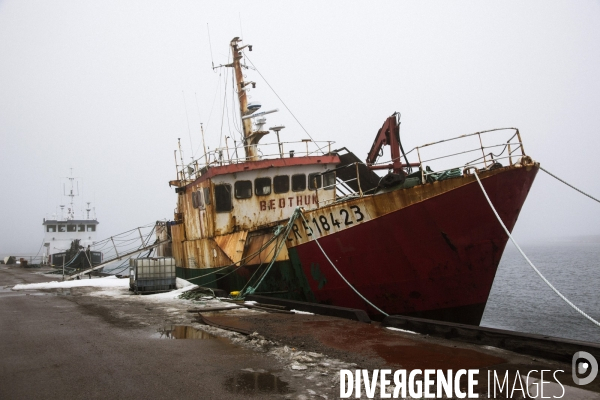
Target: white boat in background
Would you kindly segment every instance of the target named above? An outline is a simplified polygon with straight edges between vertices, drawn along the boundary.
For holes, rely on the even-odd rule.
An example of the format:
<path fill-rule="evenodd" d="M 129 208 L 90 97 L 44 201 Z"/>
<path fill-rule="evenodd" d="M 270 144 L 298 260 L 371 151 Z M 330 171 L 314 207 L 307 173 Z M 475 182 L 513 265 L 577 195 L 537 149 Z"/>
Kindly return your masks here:
<path fill-rule="evenodd" d="M 86 266 L 90 263 L 94 265 L 101 263 L 103 256 L 101 251 L 92 251 L 91 249 L 96 241 L 99 222 L 95 215 L 95 209 L 91 218 L 90 213 L 92 209 L 90 207 L 91 202 L 87 202 L 87 207 L 84 215 L 77 216 L 75 212 L 74 197 L 78 195 L 78 191 L 74 187 L 76 177 L 68 177 L 70 184 L 69 192 L 64 194 L 70 198 L 70 202 L 65 214 L 65 205 L 60 205 L 61 210 L 60 215 L 54 214 L 50 219 L 44 218 L 43 222 L 44 230 L 44 244 L 43 263 L 50 265 L 61 266 L 67 264 L 74 268 Z M 73 259 L 74 255 L 68 257 L 70 252 L 76 243 L 78 250 L 86 250 L 90 262 L 87 263 L 86 257 L 77 257 L 77 259 Z"/>

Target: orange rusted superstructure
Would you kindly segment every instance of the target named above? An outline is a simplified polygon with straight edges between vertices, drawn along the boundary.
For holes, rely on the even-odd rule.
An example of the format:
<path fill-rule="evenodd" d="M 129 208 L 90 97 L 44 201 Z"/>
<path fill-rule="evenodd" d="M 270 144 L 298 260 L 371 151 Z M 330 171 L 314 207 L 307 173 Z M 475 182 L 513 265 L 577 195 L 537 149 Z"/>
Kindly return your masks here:
<path fill-rule="evenodd" d="M 252 168 L 235 168 L 242 165 L 214 167 L 194 181 L 178 188 L 177 218 L 171 228 L 173 239 L 173 253 L 179 266 L 192 269 L 221 267 L 237 263 L 243 258 L 255 253 L 257 249 L 251 244 L 257 241 L 256 232 L 248 237 L 250 233 L 267 229 L 267 233 L 260 234 L 262 244 L 273 235 L 268 229 L 290 218 L 296 207 L 302 207 L 307 210 L 317 208 L 320 202 L 331 202 L 335 195 L 335 187 L 318 193 L 310 189 L 308 183 L 303 190 L 289 191 L 285 193 L 254 194 L 247 198 L 236 198 L 235 192 L 231 197 L 231 209 L 225 212 L 217 212 L 215 193 L 215 185 L 228 187 L 234 190 L 236 182 L 278 177 L 283 176 L 320 174 L 335 167 L 339 160 L 336 155 L 309 156 L 310 165 L 302 158 L 273 160 L 268 162 L 252 162 Z M 268 246 L 256 257 L 265 259 L 272 249 Z M 287 260 L 285 250 L 278 259 Z"/>
<path fill-rule="evenodd" d="M 280 132 L 285 126 L 270 127 L 277 137 L 276 143 L 260 143 L 269 134 L 262 116 L 278 110 L 256 113 L 261 105 L 248 103 L 245 91 L 256 83 L 244 80 L 242 59 L 244 49 L 252 50 L 252 46 L 240 46 L 241 39 L 235 37 L 230 44 L 234 62 L 221 67 L 234 67 L 243 133 L 240 146 L 218 148 L 189 164 L 177 165 L 177 179 L 170 181 L 177 194 L 177 205 L 173 220 L 166 225 L 172 236 L 172 252 L 179 276 L 204 286 L 238 292 L 264 294 L 339 306 L 365 309 L 373 317 L 380 317 L 383 313 L 411 315 L 472 324 L 479 324 L 507 238 L 485 201 L 473 174 L 477 173 L 508 229 L 512 229 L 540 166 L 524 153 L 519 130 L 510 128 L 479 132 L 424 145 L 405 152 L 401 145 L 399 113 L 389 116 L 378 132 L 365 164 L 345 148 L 332 150 L 331 143 L 304 139 L 299 142 L 280 142 Z M 469 142 L 466 149 L 449 154 L 428 153 L 458 139 Z M 392 160 L 378 164 L 384 146 L 391 146 Z M 508 132 L 513 132 L 507 139 L 494 136 Z M 378 176 L 375 170 L 388 170 L 387 175 Z M 491 135 L 494 143 L 486 143 Z"/>

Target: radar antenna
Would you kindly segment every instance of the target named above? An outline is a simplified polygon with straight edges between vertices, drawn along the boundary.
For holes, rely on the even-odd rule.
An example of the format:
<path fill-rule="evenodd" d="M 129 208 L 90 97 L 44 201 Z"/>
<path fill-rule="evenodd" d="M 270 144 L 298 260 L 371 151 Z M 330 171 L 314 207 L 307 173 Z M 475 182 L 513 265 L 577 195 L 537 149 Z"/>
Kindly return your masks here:
<path fill-rule="evenodd" d="M 63 189 L 64 195 L 70 197 L 70 206 L 67 213 L 67 220 L 74 220 L 75 218 L 74 197 L 79 195 L 78 181 L 75 187 L 74 186 L 75 177 L 72 176 L 72 167 L 71 170 L 71 176 L 66 178 L 70 180 L 70 187 L 68 195 L 65 187 L 63 183 Z M 76 191 L 75 189 L 76 186 Z"/>

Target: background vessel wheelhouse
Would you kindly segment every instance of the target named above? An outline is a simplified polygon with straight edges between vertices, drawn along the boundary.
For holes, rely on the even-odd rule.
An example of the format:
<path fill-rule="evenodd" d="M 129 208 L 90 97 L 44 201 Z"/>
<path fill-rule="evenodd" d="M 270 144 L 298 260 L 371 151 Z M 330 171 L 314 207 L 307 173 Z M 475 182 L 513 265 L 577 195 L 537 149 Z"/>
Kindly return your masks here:
<path fill-rule="evenodd" d="M 252 82 L 244 82 L 240 62 L 245 46 L 239 47 L 240 39 L 234 38 L 230 44 L 234 62 L 224 66 L 235 68 L 240 108 L 244 130 L 243 157 L 238 157 L 238 147 L 216 149 L 190 164 L 178 166 L 178 179 L 170 182 L 177 187 L 178 202 L 174 220 L 170 225 L 178 275 L 200 284 L 232 291 L 256 284 L 259 276 L 266 274 L 255 293 L 365 309 L 375 318 L 379 314 L 346 285 L 332 267 L 332 262 L 365 297 L 388 313 L 414 315 L 475 324 L 479 323 L 507 238 L 488 207 L 472 173 L 478 171 L 485 187 L 509 229 L 513 227 L 537 171 L 537 164 L 525 155 L 519 132 L 515 129 L 486 131 L 454 139 L 475 140 L 475 146 L 456 150 L 453 139 L 425 145 L 400 155 L 399 116 L 395 114 L 387 120 L 379 131 L 366 163 L 345 149 L 332 150 L 330 142 L 316 142 L 306 139 L 296 143 L 279 141 L 279 129 L 272 128 L 278 139 L 276 143 L 259 144 L 260 139 L 270 132 L 261 130 L 265 122 L 248 107 L 244 87 Z M 296 207 L 303 207 L 305 219 L 296 221 L 289 237 L 272 240 L 274 227 L 287 223 Z M 378 165 L 376 158 L 385 144 L 392 148 L 392 160 Z M 450 152 L 425 157 L 425 153 L 450 144 Z M 382 179 L 372 171 L 378 169 L 391 171 Z M 284 252 L 274 252 L 281 240 L 285 240 Z M 266 267 L 274 256 L 276 262 L 266 273 Z M 483 145 L 489 135 L 495 141 Z M 408 155 L 419 160 L 409 164 Z M 497 133 L 509 134 L 498 140 Z"/>
<path fill-rule="evenodd" d="M 43 222 L 44 230 L 44 251 L 41 263 L 58 266 L 65 264 L 71 268 L 81 268 L 88 267 L 90 263 L 94 265 L 100 264 L 104 258 L 102 252 L 92 250 L 97 237 L 97 230 L 99 223 L 95 215 L 95 209 L 90 208 L 90 202 L 87 203 L 86 213 L 76 217 L 74 198 L 80 194 L 75 185 L 76 177 L 67 177 L 70 185 L 69 191 L 64 187 L 65 195 L 71 199 L 65 214 L 65 206 L 61 205 L 60 215 L 56 214 L 49 218 L 44 218 Z M 84 255 L 75 256 L 79 248 L 88 250 L 87 255 L 88 263 Z M 73 249 L 73 245 L 77 245 L 78 249 Z M 94 215 L 90 217 L 91 211 Z"/>
<path fill-rule="evenodd" d="M 44 244 L 45 248 L 45 252 L 43 262 L 52 265 L 61 266 L 69 261 L 65 257 L 74 240 L 78 240 L 79 246 L 86 248 L 93 245 L 96 239 L 97 225 L 100 223 L 95 219 L 44 219 L 43 223 L 45 234 Z M 102 262 L 102 253 L 98 251 L 91 251 L 91 261 L 94 265 Z"/>

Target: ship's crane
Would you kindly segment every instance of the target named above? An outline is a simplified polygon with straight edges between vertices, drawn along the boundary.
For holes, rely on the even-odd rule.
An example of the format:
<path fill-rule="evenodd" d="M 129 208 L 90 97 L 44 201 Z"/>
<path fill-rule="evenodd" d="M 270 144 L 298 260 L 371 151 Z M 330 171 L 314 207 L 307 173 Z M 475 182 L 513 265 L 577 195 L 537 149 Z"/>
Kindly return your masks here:
<path fill-rule="evenodd" d="M 399 135 L 399 123 L 397 117 L 399 113 L 394 113 L 392 116 L 388 117 L 378 132 L 371 149 L 368 154 L 366 161 L 368 168 L 372 170 L 388 169 L 392 169 L 394 174 L 406 176 L 405 167 L 412 166 L 418 167 L 420 163 L 402 163 L 400 152 L 401 147 Z M 378 165 L 374 165 L 379 157 L 384 145 L 390 145 L 392 164 Z"/>

